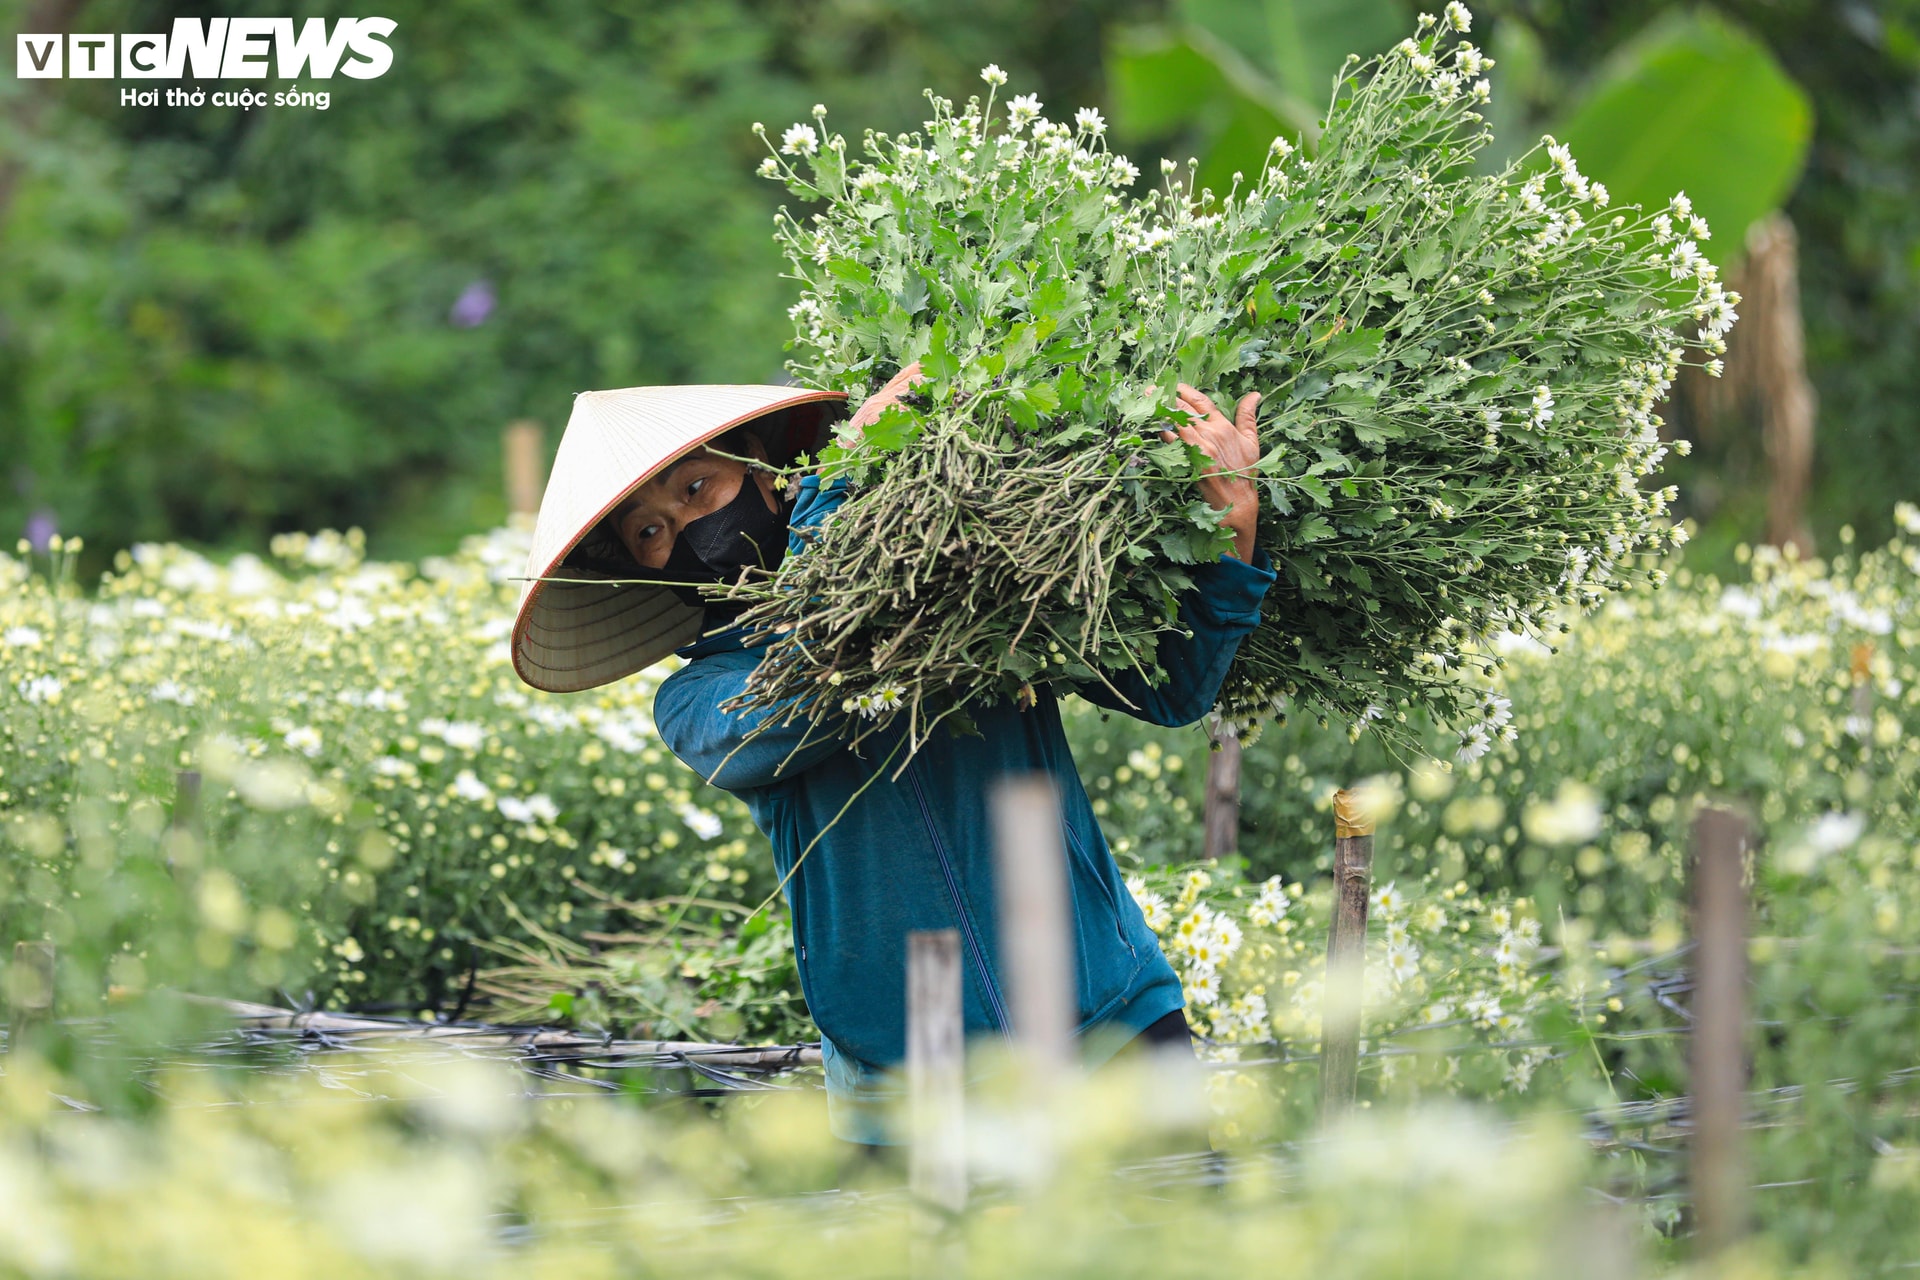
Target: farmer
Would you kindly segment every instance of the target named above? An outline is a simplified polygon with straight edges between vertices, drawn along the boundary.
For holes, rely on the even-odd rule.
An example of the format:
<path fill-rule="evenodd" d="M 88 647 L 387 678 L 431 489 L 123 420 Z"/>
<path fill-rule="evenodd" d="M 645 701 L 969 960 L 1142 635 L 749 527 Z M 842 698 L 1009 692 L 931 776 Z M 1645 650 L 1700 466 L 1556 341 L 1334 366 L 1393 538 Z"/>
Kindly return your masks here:
<path fill-rule="evenodd" d="M 741 460 L 779 464 L 820 443 L 839 406 L 835 395 L 775 387 L 673 387 L 584 394 L 577 399 L 537 524 L 528 576 L 567 580 L 531 582 L 513 631 L 515 669 L 536 688 L 573 691 L 622 677 L 674 651 L 687 661 L 657 689 L 653 712 L 662 741 L 700 776 L 742 798 L 769 841 L 791 910 L 800 985 L 821 1035 L 833 1129 L 844 1139 L 887 1142 L 876 1104 L 886 1097 L 881 1073 L 904 1060 L 906 934 L 954 927 L 962 941 L 967 1033 L 1005 1032 L 1009 1019 L 996 925 L 988 792 L 1003 774 L 1051 774 L 1062 804 L 1062 845 L 1069 860 L 1077 997 L 1086 1061 L 1098 1062 L 1132 1041 L 1190 1047 L 1181 986 L 1118 871 L 1071 757 L 1053 691 L 1040 686 L 1031 705 L 999 704 L 972 711 L 980 736 L 934 735 L 893 782 L 885 762 L 894 737 L 886 732 L 856 752 L 817 725 L 775 725 L 749 739 L 763 714 L 722 710 L 744 687 L 760 656 L 718 604 L 704 606 L 696 584 L 736 578 L 744 565 L 771 568 L 803 546 L 797 530 L 816 524 L 846 498 L 845 484 L 804 475 L 789 502 L 771 471 Z M 1210 710 L 1241 639 L 1255 627 L 1273 572 L 1255 545 L 1256 394 L 1243 398 L 1232 421 L 1184 383 L 1178 393 L 1191 421 L 1177 433 L 1214 461 L 1198 488 L 1234 535 L 1234 551 L 1196 569 L 1179 613 L 1185 630 L 1162 641 L 1160 661 L 1169 678 L 1156 688 L 1135 674 L 1077 689 L 1086 700 L 1164 726 L 1188 725 Z M 848 428 L 864 430 L 920 376 L 912 365 L 861 406 Z M 607 587 L 600 577 L 643 578 L 663 585 Z"/>

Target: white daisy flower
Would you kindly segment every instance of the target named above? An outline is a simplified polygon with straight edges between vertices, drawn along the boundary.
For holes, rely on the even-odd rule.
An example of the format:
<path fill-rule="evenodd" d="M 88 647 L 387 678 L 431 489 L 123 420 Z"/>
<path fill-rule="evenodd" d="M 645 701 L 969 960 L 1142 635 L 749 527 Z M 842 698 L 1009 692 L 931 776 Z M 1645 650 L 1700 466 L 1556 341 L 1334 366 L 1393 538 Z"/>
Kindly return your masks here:
<path fill-rule="evenodd" d="M 817 152 L 819 144 L 818 135 L 812 126 L 796 123 L 788 128 L 782 135 L 781 150 L 785 155 L 812 155 Z"/>

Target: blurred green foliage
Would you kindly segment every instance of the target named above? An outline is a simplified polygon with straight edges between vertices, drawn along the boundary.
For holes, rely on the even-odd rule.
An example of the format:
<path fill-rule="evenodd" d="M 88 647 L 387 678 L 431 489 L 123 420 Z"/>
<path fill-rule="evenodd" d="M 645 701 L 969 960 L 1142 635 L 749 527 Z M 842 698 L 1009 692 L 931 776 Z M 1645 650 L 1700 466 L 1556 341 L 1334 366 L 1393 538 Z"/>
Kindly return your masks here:
<path fill-rule="evenodd" d="M 1474 35 L 1494 58 L 1491 161 L 1498 163 L 1550 129 L 1572 145 L 1584 171 L 1611 185 L 1617 202 L 1661 200 L 1684 187 L 1716 231 L 1705 251 L 1724 267 L 1739 258 L 1745 225 L 1783 200 L 1799 234 L 1808 362 L 1820 399 L 1812 525 L 1823 548 L 1849 523 L 1876 541 L 1890 532 L 1886 512 L 1920 488 L 1920 457 L 1909 446 L 1920 374 L 1909 354 L 1920 340 L 1920 6 L 1915 0 L 1734 0 L 1712 5 L 1661 0 L 1486 0 L 1474 5 Z M 1234 169 L 1252 171 L 1273 132 L 1310 133 L 1342 51 L 1373 52 L 1392 40 L 1413 6 L 1389 5 L 1374 45 L 1364 43 L 1379 3 L 1344 5 L 1301 37 L 1291 18 L 1319 6 L 1240 0 L 1175 0 L 1155 22 L 1114 29 L 1108 55 L 1117 144 L 1147 161 L 1155 150 L 1203 156 L 1203 181 L 1223 190 Z M 1686 511 L 1711 523 L 1704 536 L 1721 569 L 1734 544 L 1762 536 L 1767 478 L 1757 421 L 1689 422 L 1678 407 L 1667 416 L 1703 446 L 1693 460 L 1672 466 Z"/>
<path fill-rule="evenodd" d="M 394 68 L 377 81 L 332 80 L 330 110 L 120 108 L 116 81 L 0 81 L 0 406 L 0 526 L 10 542 L 33 512 L 50 511 L 66 533 L 84 533 L 102 555 L 142 537 L 258 547 L 272 531 L 362 525 L 385 554 L 439 550 L 500 517 L 499 430 L 512 418 L 539 418 L 556 441 L 574 391 L 673 381 L 771 381 L 779 375 L 788 298 L 770 232 L 775 198 L 752 173 L 762 151 L 749 126 L 803 118 L 818 97 L 882 124 L 918 122 L 921 84 L 964 85 L 990 60 L 1064 100 L 1093 100 L 1100 50 L 1087 36 L 1133 0 L 1076 0 L 1039 9 L 1011 0 L 974 5 L 963 24 L 933 0 L 775 4 L 738 0 L 551 5 L 447 0 L 384 6 L 396 23 Z M 73 31 L 164 31 L 195 6 L 136 0 L 96 0 L 70 8 Z M 340 5 L 252 0 L 223 8 L 229 16 L 334 14 Z M 30 7 L 14 0 L 0 14 L 20 30 Z M 462 320 L 451 308 L 480 282 Z"/>
<path fill-rule="evenodd" d="M 1143 168 L 1227 134 L 1259 140 L 1319 102 L 1312 66 L 1402 29 L 1415 5 L 1087 0 L 1038 7 L 1005 0 L 970 6 L 963 22 L 932 0 L 772 3 L 416 4 L 384 9 L 398 24 L 395 68 L 378 81 L 335 81 L 329 111 L 119 108 L 116 82 L 0 80 L 0 525 L 9 542 L 36 512 L 90 538 L 98 556 L 143 537 L 257 549 L 272 531 L 360 524 L 385 556 L 441 551 L 500 516 L 499 427 L 532 416 L 556 438 L 572 392 L 592 386 L 775 377 L 789 296 L 768 231 L 775 196 L 751 175 L 760 154 L 747 126 L 801 118 L 817 98 L 862 118 L 906 126 L 922 117 L 921 84 L 961 91 L 993 60 L 1056 105 L 1105 105 Z M 1496 58 L 1496 127 L 1515 140 L 1552 126 L 1650 26 L 1696 13 L 1749 31 L 1813 103 L 1813 149 L 1787 207 L 1800 232 L 1809 358 L 1821 399 L 1814 528 L 1823 543 L 1847 522 L 1877 541 L 1893 501 L 1920 490 L 1920 456 L 1908 447 L 1920 369 L 1907 355 L 1920 341 L 1920 0 L 1738 0 L 1698 7 L 1667 0 L 1483 0 L 1474 33 Z M 1758 535 L 1763 470 L 1753 424 L 1732 423 L 1679 477 L 1701 514 L 1734 526 L 1715 546 Z M 149 0 L 0 1 L 0 18 L 17 31 L 50 11 L 79 31 L 165 30 L 192 7 Z M 333 16 L 341 6 L 248 0 L 222 12 Z M 451 312 L 484 281 L 494 305 L 481 323 L 463 329 Z M 1724 228 L 1709 248 L 1725 257 L 1738 237 Z"/>
<path fill-rule="evenodd" d="M 1734 0 L 1695 7 L 1666 0 L 1489 0 L 1475 8 L 1489 20 L 1489 50 L 1512 72 L 1516 56 L 1537 61 L 1520 114 L 1528 127 L 1546 128 L 1558 106 L 1602 60 L 1667 15 L 1695 11 L 1725 16 L 1757 37 L 1811 101 L 1813 130 L 1807 163 L 1785 206 L 1799 234 L 1800 277 L 1809 369 L 1819 397 L 1812 524 L 1818 546 L 1830 551 L 1841 528 L 1850 524 L 1872 543 L 1888 536 L 1893 503 L 1920 491 L 1920 458 L 1910 446 L 1920 389 L 1920 367 L 1910 357 L 1920 342 L 1920 81 L 1920 4 L 1913 0 Z M 1711 540 L 1724 549 L 1762 535 L 1766 476 L 1757 422 L 1731 421 L 1717 424 L 1681 423 L 1687 435 L 1713 425 L 1716 439 L 1673 471 L 1692 512 L 1726 527 Z M 1723 261 L 1738 245 L 1716 230 L 1711 256 Z"/>

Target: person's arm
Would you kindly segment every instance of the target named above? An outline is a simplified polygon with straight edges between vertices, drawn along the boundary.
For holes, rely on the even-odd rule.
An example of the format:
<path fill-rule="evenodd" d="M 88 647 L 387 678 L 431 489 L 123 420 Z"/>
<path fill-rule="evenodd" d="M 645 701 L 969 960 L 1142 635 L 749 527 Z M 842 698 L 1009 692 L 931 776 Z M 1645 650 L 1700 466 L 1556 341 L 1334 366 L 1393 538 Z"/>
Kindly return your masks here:
<path fill-rule="evenodd" d="M 1136 670 L 1108 674 L 1109 687 L 1093 680 L 1074 687 L 1084 700 L 1159 726 L 1176 727 L 1196 722 L 1212 708 L 1241 640 L 1259 625 L 1263 595 L 1276 576 L 1264 554 L 1256 549 L 1251 563 L 1223 554 L 1218 562 L 1193 569 L 1194 586 L 1180 597 L 1179 619 L 1188 636 L 1174 630 L 1160 640 L 1159 661 L 1168 678 L 1154 687 Z"/>
<path fill-rule="evenodd" d="M 1258 496 L 1251 471 L 1259 456 L 1256 425 L 1258 392 L 1242 397 L 1230 422 L 1206 396 L 1184 383 L 1179 386 L 1180 400 L 1193 417 L 1177 436 L 1201 449 L 1213 461 L 1198 483 L 1199 493 L 1222 514 L 1221 523 L 1234 532 L 1235 550 L 1214 564 L 1195 567 L 1193 587 L 1182 595 L 1178 612 L 1182 630 L 1161 639 L 1158 659 L 1168 679 L 1154 687 L 1136 670 L 1109 677 L 1111 688 L 1096 681 L 1078 685 L 1078 693 L 1090 702 L 1161 726 L 1178 726 L 1195 722 L 1213 706 L 1241 640 L 1259 624 L 1262 598 L 1276 576 L 1264 553 L 1255 547 Z M 1173 440 L 1176 433 L 1166 430 L 1162 438 Z"/>
<path fill-rule="evenodd" d="M 767 646 L 762 646 L 719 652 L 696 658 L 662 682 L 654 697 L 654 721 L 663 741 L 680 760 L 715 785 L 732 791 L 766 786 L 798 774 L 845 748 L 841 733 L 806 716 L 780 724 L 781 712 L 763 709 L 727 712 L 720 705 L 743 693 Z M 815 475 L 804 476 L 790 521 L 795 531 L 815 525 L 844 501 L 847 492 L 844 480 L 822 486 Z M 800 554 L 804 544 L 798 531 L 790 535 L 788 555 Z"/>
<path fill-rule="evenodd" d="M 675 756 L 709 782 L 731 792 L 762 787 L 796 776 L 845 748 L 844 738 L 835 729 L 807 717 L 777 724 L 778 713 L 762 709 L 729 712 L 720 705 L 744 692 L 749 678 L 764 651 L 763 647 L 714 654 L 696 659 L 664 680 L 654 696 L 654 720 L 662 740 Z"/>

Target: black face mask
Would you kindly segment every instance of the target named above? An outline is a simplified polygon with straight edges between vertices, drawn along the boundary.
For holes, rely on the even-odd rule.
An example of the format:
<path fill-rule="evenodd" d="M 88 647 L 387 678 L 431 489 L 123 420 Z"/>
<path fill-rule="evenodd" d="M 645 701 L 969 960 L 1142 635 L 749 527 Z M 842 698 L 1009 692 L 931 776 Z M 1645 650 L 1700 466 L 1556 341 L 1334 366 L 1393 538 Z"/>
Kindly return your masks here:
<path fill-rule="evenodd" d="M 770 510 L 751 472 L 743 476 L 737 494 L 727 505 L 690 522 L 680 530 L 664 568 L 666 575 L 690 583 L 734 581 L 745 566 L 770 570 L 779 566 L 787 546 L 788 530 L 786 512 Z M 687 604 L 712 610 L 720 606 L 705 600 L 694 585 L 670 588 Z"/>

